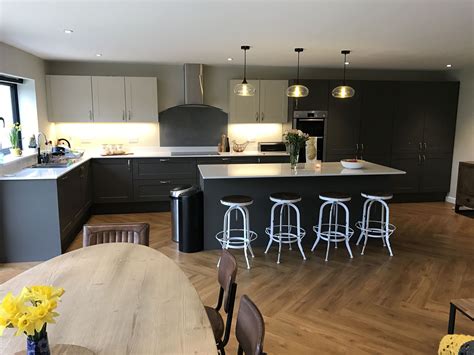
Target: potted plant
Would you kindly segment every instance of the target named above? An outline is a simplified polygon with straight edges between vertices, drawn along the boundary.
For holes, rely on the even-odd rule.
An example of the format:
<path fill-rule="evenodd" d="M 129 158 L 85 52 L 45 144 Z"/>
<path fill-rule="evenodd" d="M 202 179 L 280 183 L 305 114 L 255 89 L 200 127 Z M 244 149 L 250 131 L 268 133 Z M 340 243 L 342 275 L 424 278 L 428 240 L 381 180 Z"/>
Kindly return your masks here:
<path fill-rule="evenodd" d="M 27 348 L 26 353 L 29 355 L 49 355 L 50 351 L 46 328 L 47 323 L 55 323 L 54 317 L 60 315 L 55 312 L 57 304 L 64 292 L 63 288 L 56 288 L 52 286 L 33 286 L 29 287 L 24 287 L 19 296 L 14 296 L 10 291 L 3 299 L 0 305 L 0 335 L 3 335 L 5 328 L 15 328 L 17 336 L 23 333 L 27 336 Z"/>
<path fill-rule="evenodd" d="M 10 130 L 9 137 L 11 145 L 10 151 L 12 155 L 16 156 L 20 156 L 22 155 L 22 151 L 20 147 L 19 146 L 20 138 L 21 126 L 18 122 L 14 124 Z"/>
<path fill-rule="evenodd" d="M 289 152 L 290 160 L 290 164 L 291 168 L 296 168 L 299 158 L 299 154 L 301 147 L 303 147 L 305 143 L 308 139 L 309 135 L 304 133 L 300 130 L 294 129 L 290 129 L 292 130 L 286 131 L 283 135 L 284 141 L 287 147 L 287 151 Z"/>

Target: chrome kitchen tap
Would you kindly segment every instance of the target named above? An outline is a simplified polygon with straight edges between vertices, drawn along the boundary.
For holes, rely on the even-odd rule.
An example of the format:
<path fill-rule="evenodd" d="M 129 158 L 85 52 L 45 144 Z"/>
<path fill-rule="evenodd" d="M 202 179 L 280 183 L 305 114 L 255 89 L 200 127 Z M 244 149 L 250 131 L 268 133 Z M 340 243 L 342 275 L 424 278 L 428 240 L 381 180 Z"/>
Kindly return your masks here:
<path fill-rule="evenodd" d="M 37 136 L 37 163 L 40 164 L 42 163 L 42 159 L 40 145 L 40 136 L 42 135 L 44 138 L 45 142 L 45 146 L 48 145 L 48 141 L 46 136 L 44 133 L 40 132 L 39 132 Z"/>

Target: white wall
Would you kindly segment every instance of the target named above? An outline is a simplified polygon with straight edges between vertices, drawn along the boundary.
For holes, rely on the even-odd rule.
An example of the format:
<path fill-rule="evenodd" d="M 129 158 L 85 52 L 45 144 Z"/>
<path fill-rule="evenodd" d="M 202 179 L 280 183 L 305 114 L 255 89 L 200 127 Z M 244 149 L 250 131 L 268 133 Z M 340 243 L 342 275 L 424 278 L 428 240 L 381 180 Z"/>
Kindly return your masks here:
<path fill-rule="evenodd" d="M 45 82 L 45 62 L 41 59 L 35 56 L 1 42 L 0 43 L 0 73 L 20 77 L 26 79 L 23 84 L 18 86 L 20 112 L 20 116 L 23 128 L 24 148 L 28 143 L 28 139 L 31 134 L 36 134 L 38 130 L 42 131 L 48 136 L 54 137 L 54 126 L 48 122 L 47 116 Z"/>
<path fill-rule="evenodd" d="M 450 190 L 448 197 L 448 201 L 453 202 L 456 194 L 458 171 L 458 165 L 460 161 L 474 161 L 474 64 L 473 66 L 457 71 L 453 71 L 453 79 L 460 81 L 460 88 L 458 104 L 458 108 L 455 138 Z"/>

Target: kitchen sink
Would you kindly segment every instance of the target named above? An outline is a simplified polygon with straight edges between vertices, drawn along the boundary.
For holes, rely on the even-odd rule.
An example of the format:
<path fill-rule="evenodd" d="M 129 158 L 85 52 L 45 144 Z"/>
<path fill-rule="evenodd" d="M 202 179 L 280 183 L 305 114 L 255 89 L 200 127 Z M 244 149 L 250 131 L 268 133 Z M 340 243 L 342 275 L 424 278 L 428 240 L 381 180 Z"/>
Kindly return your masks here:
<path fill-rule="evenodd" d="M 67 162 L 63 162 L 65 163 L 50 163 L 36 164 L 31 167 L 33 168 L 64 168 L 68 167 L 69 163 Z"/>

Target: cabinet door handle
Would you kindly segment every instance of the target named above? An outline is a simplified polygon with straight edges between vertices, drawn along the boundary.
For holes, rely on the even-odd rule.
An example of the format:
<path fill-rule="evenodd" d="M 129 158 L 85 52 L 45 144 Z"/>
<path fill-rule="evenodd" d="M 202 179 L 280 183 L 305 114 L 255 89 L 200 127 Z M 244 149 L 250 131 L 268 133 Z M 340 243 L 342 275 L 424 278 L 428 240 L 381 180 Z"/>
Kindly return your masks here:
<path fill-rule="evenodd" d="M 364 144 L 362 142 L 361 147 L 362 152 L 364 149 Z"/>
<path fill-rule="evenodd" d="M 259 114 L 260 113 L 256 112 L 255 117 L 257 122 L 258 122 Z"/>
<path fill-rule="evenodd" d="M 129 158 L 127 161 L 127 165 L 129 172 L 131 168 L 131 162 Z"/>
<path fill-rule="evenodd" d="M 125 121 L 126 119 L 126 114 L 125 110 L 123 110 L 122 115 L 122 120 Z"/>
<path fill-rule="evenodd" d="M 128 114 L 128 119 L 130 122 L 131 118 L 131 112 L 129 109 Z"/>
<path fill-rule="evenodd" d="M 172 182 L 170 181 L 160 181 L 160 184 L 169 184 Z"/>
<path fill-rule="evenodd" d="M 221 158 L 222 161 L 228 161 L 231 159 L 229 158 Z"/>
<path fill-rule="evenodd" d="M 89 110 L 89 117 L 92 122 L 93 119 L 93 115 L 92 110 Z"/>
<path fill-rule="evenodd" d="M 419 150 L 422 150 L 422 142 L 419 142 Z"/>
<path fill-rule="evenodd" d="M 160 159 L 160 162 L 165 162 L 169 161 L 169 159 Z"/>
<path fill-rule="evenodd" d="M 423 144 L 425 152 L 427 148 L 427 143 L 425 142 Z"/>
<path fill-rule="evenodd" d="M 69 178 L 67 175 L 63 177 L 62 176 L 61 180 L 64 181 L 68 179 Z"/>
<path fill-rule="evenodd" d="M 359 145 L 357 142 L 356 147 L 356 151 L 359 151 Z"/>
<path fill-rule="evenodd" d="M 264 118 L 264 112 L 261 112 L 261 119 L 263 122 Z"/>
<path fill-rule="evenodd" d="M 418 162 L 420 166 L 421 164 L 421 158 L 422 160 L 421 155 L 420 153 L 418 156 Z"/>
<path fill-rule="evenodd" d="M 422 158 L 422 159 L 423 164 L 426 160 L 426 157 L 423 153 Z"/>

